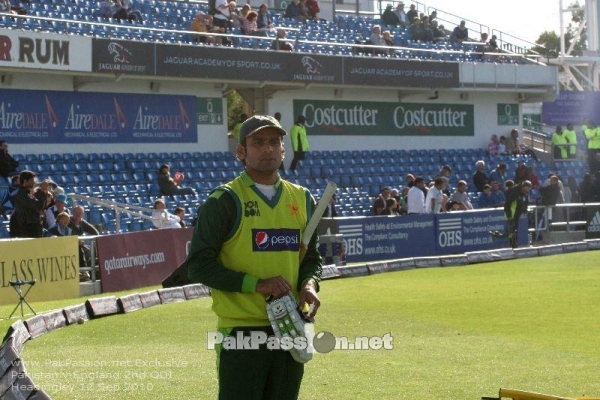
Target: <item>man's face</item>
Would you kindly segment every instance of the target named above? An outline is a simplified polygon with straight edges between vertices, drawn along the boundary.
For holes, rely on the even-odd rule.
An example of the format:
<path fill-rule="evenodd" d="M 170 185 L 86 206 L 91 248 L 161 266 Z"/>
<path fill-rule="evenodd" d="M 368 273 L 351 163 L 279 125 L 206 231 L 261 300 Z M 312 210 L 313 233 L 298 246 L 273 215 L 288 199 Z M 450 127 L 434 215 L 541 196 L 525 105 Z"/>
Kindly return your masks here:
<path fill-rule="evenodd" d="M 24 188 L 31 188 L 34 186 L 35 182 L 35 177 L 31 177 L 33 178 L 27 179 L 21 182 L 20 186 Z"/>
<path fill-rule="evenodd" d="M 390 196 L 390 191 L 388 190 L 383 190 L 381 193 L 383 198 L 386 199 L 388 199 Z"/>
<path fill-rule="evenodd" d="M 61 201 L 56 201 L 56 206 L 58 211 L 60 212 L 64 211 L 65 207 L 65 203 Z"/>
<path fill-rule="evenodd" d="M 466 190 L 466 186 L 467 185 L 461 184 L 457 186 L 457 190 L 461 193 L 464 193 Z"/>
<path fill-rule="evenodd" d="M 8 144 L 5 142 L 4 142 L 0 144 L 0 151 L 6 152 L 7 154 L 8 150 Z"/>
<path fill-rule="evenodd" d="M 499 189 L 499 183 L 495 182 L 496 183 L 492 183 L 492 190 L 494 191 L 498 191 Z"/>
<path fill-rule="evenodd" d="M 245 161 L 247 170 L 262 173 L 271 173 L 277 170 L 284 158 L 285 150 L 280 131 L 273 128 L 265 128 L 257 132 L 246 138 L 246 146 L 239 145 L 237 150 L 239 159 Z"/>
<path fill-rule="evenodd" d="M 75 208 L 73 211 L 73 218 L 78 221 L 80 221 L 82 218 L 83 220 L 83 210 L 79 208 Z"/>
<path fill-rule="evenodd" d="M 529 194 L 530 190 L 531 190 L 531 186 L 522 186 L 521 191 L 523 195 L 525 195 Z"/>

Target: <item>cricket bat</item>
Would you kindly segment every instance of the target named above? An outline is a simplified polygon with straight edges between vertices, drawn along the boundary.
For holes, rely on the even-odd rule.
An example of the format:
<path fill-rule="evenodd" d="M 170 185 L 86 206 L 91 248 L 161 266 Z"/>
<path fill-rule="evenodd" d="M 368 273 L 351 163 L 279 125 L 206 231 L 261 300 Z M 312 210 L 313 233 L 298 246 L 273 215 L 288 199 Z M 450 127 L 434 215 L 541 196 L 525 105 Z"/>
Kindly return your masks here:
<path fill-rule="evenodd" d="M 304 233 L 300 246 L 300 250 L 299 259 L 301 264 L 308 248 L 308 245 L 322 217 L 329 202 L 334 195 L 337 189 L 337 186 L 335 182 L 330 181 L 327 185 L 323 194 L 318 202 L 314 212 L 311 218 L 307 224 Z"/>

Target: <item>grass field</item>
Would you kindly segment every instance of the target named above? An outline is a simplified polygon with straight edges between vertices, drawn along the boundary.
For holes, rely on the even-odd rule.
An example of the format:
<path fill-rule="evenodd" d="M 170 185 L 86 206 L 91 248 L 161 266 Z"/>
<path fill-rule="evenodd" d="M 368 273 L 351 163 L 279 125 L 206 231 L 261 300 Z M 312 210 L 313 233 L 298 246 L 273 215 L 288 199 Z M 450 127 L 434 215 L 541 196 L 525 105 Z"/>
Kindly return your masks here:
<path fill-rule="evenodd" d="M 326 354 L 317 354 L 307 366 L 301 394 L 302 399 L 473 399 L 496 394 L 501 386 L 564 396 L 600 396 L 598 373 L 600 365 L 600 284 L 599 251 L 538 258 L 507 261 L 463 267 L 423 269 L 322 282 L 321 305 L 315 330 L 350 337 L 392 334 L 394 350 L 335 350 Z M 215 353 L 206 349 L 206 332 L 215 328 L 216 320 L 210 309 L 210 298 L 154 307 L 127 315 L 113 316 L 58 330 L 27 343 L 23 354 L 29 375 L 55 399 L 216 399 Z M 80 298 L 72 301 L 33 305 L 36 311 L 80 303 Z M 1 306 L 0 313 L 7 316 L 14 306 Z M 0 329 L 6 330 L 11 321 L 3 320 Z"/>

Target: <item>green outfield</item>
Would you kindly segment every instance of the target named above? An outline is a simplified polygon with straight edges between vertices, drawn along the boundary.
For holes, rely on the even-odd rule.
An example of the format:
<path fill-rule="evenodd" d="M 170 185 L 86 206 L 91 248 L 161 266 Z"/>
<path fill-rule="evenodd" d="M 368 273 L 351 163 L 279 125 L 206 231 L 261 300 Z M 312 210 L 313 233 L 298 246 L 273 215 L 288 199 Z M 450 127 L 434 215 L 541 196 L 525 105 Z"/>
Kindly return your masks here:
<path fill-rule="evenodd" d="M 346 336 L 351 344 L 355 337 L 382 336 L 389 332 L 393 337 L 393 350 L 335 350 L 326 354 L 317 354 L 307 366 L 301 394 L 302 399 L 474 399 L 496 394 L 501 386 L 565 396 L 600 396 L 600 278 L 599 251 L 590 252 L 498 262 L 471 266 L 421 269 L 356 278 L 325 281 L 321 287 L 322 306 L 317 317 L 316 332 L 327 331 L 338 337 Z M 215 353 L 206 349 L 207 331 L 214 330 L 216 319 L 210 309 L 210 298 L 154 307 L 125 315 L 116 315 L 61 329 L 28 342 L 23 353 L 29 375 L 55 399 L 216 399 Z M 32 305 L 37 312 L 79 303 L 85 299 Z M 0 315 L 7 316 L 13 306 L 0 306 Z M 12 320 L 1 320 L 0 327 L 5 332 Z"/>

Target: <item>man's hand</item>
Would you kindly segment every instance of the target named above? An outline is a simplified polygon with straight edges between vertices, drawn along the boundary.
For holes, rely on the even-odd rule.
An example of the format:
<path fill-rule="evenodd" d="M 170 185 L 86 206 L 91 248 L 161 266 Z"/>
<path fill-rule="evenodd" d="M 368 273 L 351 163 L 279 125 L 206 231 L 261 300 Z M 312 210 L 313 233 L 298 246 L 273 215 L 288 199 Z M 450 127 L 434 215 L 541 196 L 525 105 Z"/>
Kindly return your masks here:
<path fill-rule="evenodd" d="M 281 276 L 271 277 L 273 278 L 263 279 L 259 279 L 256 287 L 256 291 L 262 294 L 267 296 L 271 295 L 275 298 L 278 298 L 287 293 L 292 289 L 291 285 Z"/>
<path fill-rule="evenodd" d="M 299 294 L 299 306 L 302 310 L 305 304 L 309 304 L 309 311 L 305 313 L 306 317 L 310 318 L 315 316 L 320 305 L 320 301 L 317 294 L 314 281 L 311 279 L 304 284 Z"/>

